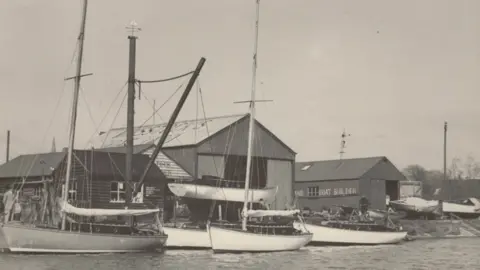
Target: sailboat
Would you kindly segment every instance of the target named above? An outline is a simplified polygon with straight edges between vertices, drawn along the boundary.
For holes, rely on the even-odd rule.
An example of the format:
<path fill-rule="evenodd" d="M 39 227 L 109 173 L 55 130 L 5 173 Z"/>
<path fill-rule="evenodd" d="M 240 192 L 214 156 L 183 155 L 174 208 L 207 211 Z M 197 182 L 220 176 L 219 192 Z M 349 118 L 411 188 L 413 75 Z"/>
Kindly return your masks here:
<path fill-rule="evenodd" d="M 176 196 L 189 198 L 211 200 L 238 202 L 243 202 L 244 192 L 244 188 L 242 188 L 208 185 L 195 183 L 196 184 L 186 183 L 169 183 L 168 187 Z M 268 202 L 273 200 L 278 190 L 278 187 L 266 187 L 268 188 L 256 189 L 251 189 L 249 197 L 254 198 L 251 200 L 255 203 L 260 203 L 261 201 Z M 224 181 L 220 180 L 219 182 L 228 183 L 228 180 Z"/>
<path fill-rule="evenodd" d="M 168 237 L 162 230 L 159 217 L 159 209 L 95 209 L 77 208 L 68 202 L 69 185 L 72 169 L 72 161 L 74 154 L 74 142 L 78 100 L 80 87 L 81 70 L 86 19 L 88 1 L 84 0 L 81 27 L 78 39 L 79 43 L 79 52 L 77 61 L 75 81 L 70 128 L 69 144 L 67 158 L 67 166 L 65 182 L 61 198 L 56 206 L 60 206 L 62 215 L 61 228 L 10 223 L 3 224 L 0 228 L 10 252 L 45 253 L 101 253 L 136 252 L 162 249 Z M 105 233 L 98 227 L 91 223 L 72 223 L 67 214 L 93 218 L 100 216 L 127 216 L 132 217 L 150 214 L 155 214 L 156 226 L 155 230 L 138 228 L 132 225 L 129 230 L 124 230 L 118 225 L 101 225 L 108 228 Z M 132 156 L 127 153 L 127 162 L 126 183 L 131 180 Z M 134 85 L 134 80 L 129 80 L 130 85 Z M 132 142 L 126 146 L 132 148 Z M 75 225 L 78 229 L 72 229 Z M 136 37 L 128 37 L 132 39 Z"/>
<path fill-rule="evenodd" d="M 319 246 L 337 246 L 360 245 L 371 245 L 394 244 L 402 242 L 407 235 L 407 231 L 402 231 L 400 227 L 396 226 L 389 226 L 386 224 L 379 224 L 369 217 L 364 215 L 360 216 L 356 210 L 350 207 L 342 207 L 344 213 L 350 212 L 348 220 L 329 219 L 327 220 L 317 220 L 313 219 L 307 220 L 305 224 L 293 223 L 297 228 L 301 230 L 305 228 L 314 234 L 312 240 L 308 245 Z M 388 212 L 381 216 L 388 222 L 391 222 Z"/>
<path fill-rule="evenodd" d="M 249 190 L 251 173 L 252 153 L 254 132 L 255 110 L 255 96 L 256 76 L 257 60 L 258 26 L 260 1 L 256 0 L 256 23 L 254 53 L 252 84 L 250 107 L 247 161 L 242 216 L 242 224 L 225 224 L 210 222 L 207 223 L 207 230 L 209 234 L 211 245 L 214 253 L 259 252 L 292 251 L 297 250 L 305 246 L 311 240 L 313 235 L 307 231 L 297 230 L 292 226 L 275 224 L 248 224 L 248 218 L 279 217 L 298 217 L 301 221 L 300 210 L 256 210 L 248 209 L 250 198 L 250 194 Z"/>

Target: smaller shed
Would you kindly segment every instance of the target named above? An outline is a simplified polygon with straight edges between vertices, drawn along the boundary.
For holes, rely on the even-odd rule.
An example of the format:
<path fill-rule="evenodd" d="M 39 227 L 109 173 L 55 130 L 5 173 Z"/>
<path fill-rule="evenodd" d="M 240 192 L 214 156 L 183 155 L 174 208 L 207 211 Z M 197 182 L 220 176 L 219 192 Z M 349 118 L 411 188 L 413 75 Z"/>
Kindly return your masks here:
<path fill-rule="evenodd" d="M 76 206 L 95 208 L 116 208 L 120 209 L 125 207 L 125 184 L 124 180 L 126 160 L 125 153 L 114 153 L 92 150 L 75 150 L 72 168 L 72 176 L 69 187 L 69 198 Z M 42 190 L 50 183 L 60 192 L 61 184 L 65 182 L 66 164 L 66 152 L 57 152 L 55 153 L 46 153 L 22 155 L 0 166 L 0 189 L 2 194 L 9 183 L 23 188 L 19 191 L 26 196 L 40 196 Z M 140 195 L 134 203 L 134 207 L 157 206 L 162 207 L 166 180 L 165 176 L 157 166 L 152 166 L 143 185 L 140 189 Z M 133 158 L 133 180 L 139 179 L 149 160 L 148 156 L 136 153 Z"/>
<path fill-rule="evenodd" d="M 39 194 L 44 182 L 52 182 L 62 163 L 66 156 L 66 152 L 54 152 L 52 153 L 31 154 L 25 155 L 21 155 L 0 166 L 0 193 L 4 193 L 5 189 L 8 184 L 21 184 L 23 179 L 25 179 L 24 188 L 33 193 Z"/>
<path fill-rule="evenodd" d="M 300 208 L 308 208 L 315 211 L 321 211 L 324 207 L 328 208 L 341 205 L 354 207 L 358 207 L 359 200 L 363 196 L 369 199 L 371 209 L 385 209 L 387 194 L 391 200 L 395 200 L 399 199 L 399 181 L 406 180 L 405 176 L 384 156 L 378 157 L 356 158 L 349 159 L 303 162 L 297 162 L 295 168 L 295 191 Z"/>

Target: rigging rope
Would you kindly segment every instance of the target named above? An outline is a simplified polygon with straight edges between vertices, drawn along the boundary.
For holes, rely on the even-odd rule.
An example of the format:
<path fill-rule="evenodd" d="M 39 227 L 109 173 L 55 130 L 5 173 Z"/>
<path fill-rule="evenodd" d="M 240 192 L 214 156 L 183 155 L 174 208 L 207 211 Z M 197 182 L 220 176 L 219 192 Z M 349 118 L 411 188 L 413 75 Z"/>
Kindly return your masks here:
<path fill-rule="evenodd" d="M 117 100 L 120 95 L 124 90 L 126 85 L 127 85 L 127 81 L 118 92 L 114 99 L 107 110 L 107 111 L 103 118 L 100 122 L 96 128 L 96 129 L 89 139 L 86 143 L 87 146 L 84 147 L 87 148 L 89 143 L 91 143 L 93 138 L 98 132 L 101 126 L 105 120 L 110 111 L 113 107 L 113 105 Z M 120 106 L 120 108 L 123 103 L 123 100 L 122 103 Z M 126 96 L 127 95 L 125 95 L 124 100 Z M 118 112 L 117 113 L 118 115 Z"/>
<path fill-rule="evenodd" d="M 159 108 L 155 110 L 155 114 L 156 113 L 165 106 L 165 104 L 169 102 L 178 91 L 183 87 L 184 83 L 182 83 L 175 91 Z M 154 116 L 152 115 L 140 125 L 139 128 L 143 128 L 148 121 Z M 105 137 L 105 141 L 106 139 L 108 137 Z M 124 143 L 126 140 L 123 142 Z M 125 130 L 124 132 L 126 132 Z M 103 144 L 102 145 L 103 147 Z"/>
<path fill-rule="evenodd" d="M 194 73 L 194 71 L 190 71 L 190 72 L 177 76 L 168 78 L 167 79 L 153 80 L 140 80 L 136 79 L 135 81 L 140 84 L 141 83 L 156 83 L 170 81 L 178 79 L 189 75 Z"/>
<path fill-rule="evenodd" d="M 53 124 L 58 109 L 64 93 L 65 93 L 66 87 L 67 82 L 64 80 L 62 90 L 55 106 L 55 108 L 52 116 L 45 132 L 44 136 L 40 145 L 44 145 L 45 140 L 47 136 L 47 134 Z M 31 171 L 39 155 L 40 154 L 36 154 L 33 159 L 30 166 L 25 175 L 26 176 L 22 176 L 22 185 L 16 190 L 20 190 L 22 189 L 24 185 L 26 180 L 30 174 Z M 75 56 L 77 52 L 78 48 L 78 43 L 77 41 L 77 46 L 75 46 L 75 48 L 70 59 L 70 65 L 65 69 L 64 76 L 64 78 L 69 71 L 75 59 Z M 21 172 L 21 168 L 20 167 L 17 171 L 17 176 L 20 176 Z M 14 183 L 13 181 L 13 186 L 17 183 L 18 179 L 15 179 Z M 23 159 L 22 162 L 20 163 L 23 163 Z"/>
<path fill-rule="evenodd" d="M 100 147 L 100 148 L 104 148 L 103 147 L 110 132 L 113 127 L 114 124 L 116 119 L 118 116 L 123 104 L 124 103 L 128 93 L 126 92 L 122 101 L 120 105 L 112 122 L 109 129 L 108 130 Z"/>
<path fill-rule="evenodd" d="M 80 87 L 80 94 L 82 97 L 88 112 L 90 119 L 93 123 L 96 128 L 97 126 L 97 125 L 95 121 L 91 111 L 90 108 L 90 107 L 86 98 L 85 92 L 83 91 L 83 87 Z"/>

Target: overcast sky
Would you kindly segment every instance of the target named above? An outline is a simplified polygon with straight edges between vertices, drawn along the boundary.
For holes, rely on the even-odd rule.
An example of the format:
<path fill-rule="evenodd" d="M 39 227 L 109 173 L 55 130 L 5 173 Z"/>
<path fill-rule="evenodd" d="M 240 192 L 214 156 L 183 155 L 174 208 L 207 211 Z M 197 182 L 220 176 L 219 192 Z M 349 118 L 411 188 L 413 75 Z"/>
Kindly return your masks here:
<path fill-rule="evenodd" d="M 359 157 L 385 155 L 401 168 L 416 162 L 428 168 L 442 168 L 443 120 L 449 121 L 449 159 L 455 156 L 462 158 L 470 154 L 480 159 L 480 28 L 480 0 L 425 0 L 421 1 L 351 0 L 261 0 L 258 64 L 258 99 L 274 99 L 273 103 L 258 103 L 257 118 L 298 153 L 297 160 L 338 159 L 341 133 L 344 127 L 352 136 L 348 138 L 345 157 Z M 151 80 L 177 75 L 193 69 L 202 55 L 207 61 L 200 78 L 207 117 L 247 112 L 247 105 L 232 102 L 249 98 L 254 34 L 255 0 L 134 0 L 103 0 L 89 2 L 83 72 L 95 74 L 83 79 L 78 121 L 77 148 L 83 148 L 127 79 L 128 42 L 125 27 L 134 19 L 142 29 L 137 45 L 137 78 Z M 0 119 L 0 140 L 5 141 L 6 129 L 12 130 L 12 155 L 50 150 L 52 137 L 56 136 L 57 148 L 66 145 L 73 82 L 64 83 L 63 78 L 74 75 L 74 66 L 71 62 L 79 29 L 82 0 L 63 1 L 3 0 L 0 4 L 0 106 L 3 115 Z M 150 115 L 152 110 L 146 98 L 161 104 L 184 80 L 169 83 L 144 86 L 144 98 L 137 101 L 136 122 L 144 122 Z M 191 95 L 179 118 L 195 119 L 195 95 Z M 101 129 L 108 129 L 120 104 L 121 97 L 113 106 Z M 166 121 L 176 103 L 171 101 L 159 112 Z M 126 117 L 123 108 L 115 125 L 124 125 Z M 4 150 L 2 146 L 0 159 L 4 160 Z M 61 104 L 54 114 L 58 99 Z"/>

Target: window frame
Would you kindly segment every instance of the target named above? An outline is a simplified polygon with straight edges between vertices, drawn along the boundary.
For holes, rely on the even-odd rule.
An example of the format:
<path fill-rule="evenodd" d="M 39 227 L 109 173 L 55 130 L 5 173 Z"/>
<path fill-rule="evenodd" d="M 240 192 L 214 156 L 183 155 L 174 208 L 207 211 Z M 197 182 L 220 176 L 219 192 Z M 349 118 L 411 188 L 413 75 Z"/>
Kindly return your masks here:
<path fill-rule="evenodd" d="M 320 193 L 320 191 L 319 193 L 320 189 L 319 186 L 311 186 L 307 187 L 307 196 L 310 197 L 319 197 Z"/>
<path fill-rule="evenodd" d="M 112 203 L 125 203 L 126 201 L 125 199 L 121 199 L 121 194 L 125 194 L 124 198 L 126 198 L 126 186 L 125 182 L 121 181 L 110 181 L 110 189 L 109 194 L 110 192 L 110 198 L 109 202 Z M 136 202 L 135 198 L 132 198 L 132 203 L 135 204 L 140 204 L 144 202 L 144 197 L 145 199 L 144 192 L 144 188 L 145 184 L 142 184 L 138 194 L 141 194 L 140 200 Z M 117 184 L 117 190 L 112 190 L 112 186 L 113 182 Z M 112 200 L 112 193 L 117 195 L 116 196 L 116 200 Z M 135 188 L 136 187 L 138 183 L 134 182 L 136 183 L 133 183 L 133 188 Z M 120 188 L 120 184 L 122 184 L 124 188 Z"/>

